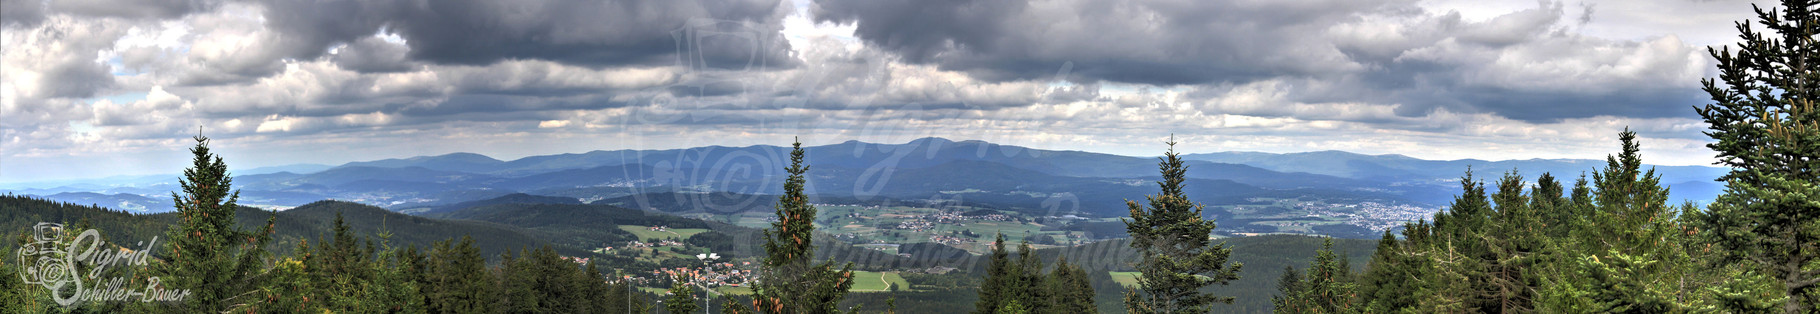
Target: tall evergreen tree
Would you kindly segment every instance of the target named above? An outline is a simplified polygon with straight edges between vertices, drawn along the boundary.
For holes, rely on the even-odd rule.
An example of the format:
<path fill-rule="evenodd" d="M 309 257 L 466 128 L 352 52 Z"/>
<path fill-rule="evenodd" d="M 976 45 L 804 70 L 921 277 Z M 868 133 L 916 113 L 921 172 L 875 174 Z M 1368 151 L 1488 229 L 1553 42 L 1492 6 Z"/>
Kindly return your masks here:
<path fill-rule="evenodd" d="M 1163 179 L 1157 183 L 1162 191 L 1157 195 L 1147 197 L 1148 208 L 1135 201 L 1127 201 L 1131 217 L 1125 223 L 1132 240 L 1130 245 L 1143 255 L 1135 267 L 1142 273 L 1138 278 L 1139 288 L 1127 292 L 1126 307 L 1130 313 L 1201 313 L 1211 311 L 1214 303 L 1231 303 L 1233 298 L 1201 293 L 1200 288 L 1215 284 L 1226 284 L 1239 278 L 1240 263 L 1226 264 L 1232 252 L 1224 243 L 1213 244 L 1210 237 L 1217 223 L 1203 216 L 1203 206 L 1190 201 L 1182 191 L 1187 167 L 1172 148 L 1177 144 L 1172 138 L 1168 143 L 1169 149 L 1158 163 Z"/>
<path fill-rule="evenodd" d="M 669 313 L 676 314 L 695 313 L 699 308 L 695 296 L 695 291 L 692 285 L 693 277 L 685 273 L 679 273 L 672 277 L 672 284 L 669 290 L 670 296 L 664 300 L 664 304 Z"/>
<path fill-rule="evenodd" d="M 1787 313 L 1811 312 L 1820 301 L 1820 106 L 1815 103 L 1820 94 L 1820 52 L 1820 12 L 1812 0 L 1783 0 L 1780 9 L 1755 7 L 1757 24 L 1769 29 L 1769 33 L 1756 30 L 1749 21 L 1735 23 L 1742 40 L 1735 55 L 1730 48 L 1708 50 L 1718 62 L 1719 79 L 1703 79 L 1704 89 L 1714 102 L 1696 109 L 1709 125 L 1708 135 L 1717 141 L 1707 145 L 1717 152 L 1718 163 L 1734 170 L 1722 178 L 1728 189 L 1709 207 L 1709 213 L 1700 219 L 1704 234 L 1717 246 L 1725 264 L 1740 264 L 1779 280 L 1784 296 L 1782 310 Z"/>
<path fill-rule="evenodd" d="M 270 241 L 276 214 L 260 230 L 249 232 L 235 227 L 238 193 L 231 188 L 232 179 L 222 158 L 210 152 L 208 138 L 199 135 L 193 138 L 198 143 L 191 150 L 194 157 L 192 166 L 184 171 L 180 184 L 183 194 L 171 193 L 178 220 L 167 233 L 169 251 L 161 257 L 166 261 L 156 267 L 154 272 L 160 276 L 160 290 L 189 290 L 191 297 L 181 302 L 173 302 L 166 304 L 184 312 L 218 312 L 238 309 L 257 299 L 257 291 L 265 270 L 266 245 Z"/>
<path fill-rule="evenodd" d="M 1337 254 L 1332 250 L 1332 239 L 1328 238 L 1324 243 L 1323 248 L 1317 251 L 1315 258 L 1301 277 L 1297 278 L 1293 267 L 1287 268 L 1284 276 L 1279 283 L 1279 289 L 1283 295 L 1280 299 L 1273 300 L 1276 313 L 1346 313 L 1358 311 L 1354 306 L 1357 295 L 1357 290 L 1344 257 Z"/>
<path fill-rule="evenodd" d="M 793 144 L 790 166 L 785 170 L 789 173 L 784 186 L 785 194 L 780 196 L 776 211 L 778 220 L 768 229 L 764 230 L 766 257 L 762 260 L 758 282 L 754 290 L 751 309 L 766 313 L 838 313 L 837 305 L 852 287 L 852 264 L 848 263 L 838 270 L 833 268 L 832 262 L 814 263 L 813 224 L 817 210 L 809 201 L 804 191 L 805 180 L 804 175 L 810 168 L 804 164 L 805 153 L 798 141 Z M 743 308 L 729 308 L 729 311 L 739 311 Z"/>
<path fill-rule="evenodd" d="M 1034 252 L 1029 242 L 1021 242 L 1018 251 L 1019 262 L 1014 265 L 1012 273 L 1014 277 L 1012 287 L 1008 290 L 1007 297 L 1020 303 L 1029 313 L 1048 313 L 1051 305 L 1047 289 L 1044 288 L 1048 278 L 1043 273 L 1044 266 Z"/>
<path fill-rule="evenodd" d="M 1004 239 L 1001 233 L 997 238 L 992 252 L 988 258 L 987 275 L 983 280 L 979 293 L 980 298 L 976 305 L 975 313 L 1081 313 L 1097 311 L 1092 299 L 1095 295 L 1085 271 L 1076 265 L 1068 264 L 1065 259 L 1060 259 L 1050 273 L 1044 275 L 1044 267 L 1028 242 L 1020 244 L 1015 264 L 1010 261 L 1009 254 L 1003 246 Z"/>
<path fill-rule="evenodd" d="M 493 311 L 496 283 L 486 267 L 486 261 L 475 245 L 475 239 L 464 235 L 459 243 L 451 247 L 449 240 L 438 242 L 432 251 L 428 274 L 426 276 L 427 285 L 425 294 L 429 300 L 428 311 L 440 313 L 485 313 Z"/>
<path fill-rule="evenodd" d="M 1409 308 L 1417 305 L 1416 292 L 1425 290 L 1419 276 L 1426 274 L 1418 271 L 1415 258 L 1405 252 L 1407 242 L 1400 241 L 1387 229 L 1378 243 L 1371 260 L 1367 264 L 1366 271 L 1359 279 L 1360 302 L 1366 312 L 1387 313 L 1397 309 Z M 1406 232 L 1416 229 L 1412 223 L 1405 228 Z"/>
<path fill-rule="evenodd" d="M 1526 185 L 1522 177 L 1513 170 L 1498 181 L 1498 191 L 1490 196 L 1495 204 L 1492 223 L 1486 230 L 1486 236 L 1481 238 L 1486 245 L 1488 254 L 1483 261 L 1487 280 L 1485 287 L 1480 293 L 1500 313 L 1517 313 L 1533 311 L 1534 290 L 1539 285 L 1538 272 L 1534 266 L 1543 258 L 1542 254 L 1550 250 L 1544 248 L 1544 229 L 1546 225 L 1534 205 L 1538 202 L 1524 193 Z M 1551 178 L 1546 173 L 1537 184 L 1538 189 L 1548 188 Z"/>
<path fill-rule="evenodd" d="M 1012 266 L 1008 259 L 1009 254 L 1004 247 L 1005 239 L 1002 233 L 999 233 L 993 243 L 992 250 L 989 255 L 986 270 L 986 275 L 983 279 L 979 292 L 979 296 L 974 313 L 981 314 L 995 313 L 1002 307 L 1004 303 L 1009 301 L 1004 293 L 1010 285 Z"/>
<path fill-rule="evenodd" d="M 1679 211 L 1667 204 L 1668 189 L 1660 185 L 1654 170 L 1643 170 L 1640 149 L 1633 132 L 1627 130 L 1620 134 L 1622 153 L 1608 158 L 1607 166 L 1592 177 L 1594 188 L 1590 223 L 1573 237 L 1556 246 L 1566 254 L 1561 261 L 1563 265 L 1547 286 L 1539 289 L 1540 298 L 1549 299 L 1537 305 L 1537 309 L 1550 312 L 1617 311 L 1669 312 L 1688 310 L 1698 305 L 1697 288 L 1686 284 L 1697 276 L 1683 244 L 1686 232 L 1675 223 L 1679 218 Z"/>
<path fill-rule="evenodd" d="M 1078 265 L 1068 263 L 1065 258 L 1059 258 L 1048 279 L 1049 301 L 1046 303 L 1050 313 L 1091 313 L 1099 311 L 1093 300 L 1096 294 L 1085 270 Z"/>
<path fill-rule="evenodd" d="M 509 251 L 502 253 L 496 280 L 500 284 L 497 293 L 496 310 L 511 313 L 536 313 L 540 307 L 538 293 L 535 289 L 536 283 L 530 279 L 538 273 L 532 268 L 533 263 L 529 262 L 530 254 L 529 250 L 522 250 L 515 256 Z"/>
<path fill-rule="evenodd" d="M 1301 273 L 1294 268 L 1293 265 L 1285 265 L 1282 275 L 1279 278 L 1277 286 L 1278 291 L 1278 295 L 1272 297 L 1272 303 L 1275 313 L 1300 313 L 1304 305 L 1299 303 L 1301 301 L 1299 297 L 1305 293 L 1304 283 Z"/>

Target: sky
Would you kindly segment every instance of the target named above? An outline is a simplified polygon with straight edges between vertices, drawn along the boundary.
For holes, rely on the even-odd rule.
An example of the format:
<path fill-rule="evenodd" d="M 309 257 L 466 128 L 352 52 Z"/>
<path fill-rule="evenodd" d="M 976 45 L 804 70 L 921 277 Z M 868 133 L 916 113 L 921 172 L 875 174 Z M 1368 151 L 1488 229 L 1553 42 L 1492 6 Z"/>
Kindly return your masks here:
<path fill-rule="evenodd" d="M 180 172 L 199 131 L 234 169 L 305 163 L 323 164 L 464 152 L 508 160 L 527 156 L 618 149 L 663 149 L 707 146 L 788 145 L 793 137 L 813 146 L 854 140 L 894 144 L 929 136 L 1044 148 L 1155 157 L 1172 134 L 1183 152 L 1249 151 L 1286 152 L 1334 150 L 1435 159 L 1602 158 L 1617 151 L 1617 134 L 1627 127 L 1640 135 L 1646 163 L 1702 166 L 1714 160 L 1694 107 L 1708 103 L 1699 81 L 1717 74 L 1705 48 L 1737 42 L 1733 23 L 1752 17 L 1750 2 L 1719 0 L 1513 1 L 1299 0 L 658 0 L 644 1 L 540 0 L 330 0 L 316 1 L 116 0 L 0 0 L 0 183 Z"/>

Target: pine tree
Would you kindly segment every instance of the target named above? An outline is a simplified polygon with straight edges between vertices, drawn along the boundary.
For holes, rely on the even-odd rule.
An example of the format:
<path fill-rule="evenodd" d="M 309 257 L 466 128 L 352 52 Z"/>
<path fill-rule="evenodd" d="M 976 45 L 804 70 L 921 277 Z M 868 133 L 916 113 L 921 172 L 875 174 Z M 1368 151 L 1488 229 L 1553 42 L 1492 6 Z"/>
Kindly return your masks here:
<path fill-rule="evenodd" d="M 552 246 L 546 244 L 538 249 L 532 251 L 527 261 L 531 264 L 527 268 L 531 270 L 531 277 L 519 279 L 530 281 L 538 299 L 538 313 L 567 313 L 582 312 L 581 306 L 586 303 L 577 290 L 574 282 L 580 269 L 574 263 L 564 259 L 556 252 Z"/>
<path fill-rule="evenodd" d="M 1425 290 L 1420 276 L 1426 274 L 1418 271 L 1417 259 L 1406 252 L 1406 242 L 1400 241 L 1387 229 L 1378 243 L 1371 260 L 1367 264 L 1366 271 L 1359 279 L 1360 300 L 1366 312 L 1387 313 L 1395 310 L 1414 307 L 1417 303 L 1415 296 L 1419 292 Z M 1417 229 L 1412 224 L 1405 228 L 1406 232 Z"/>
<path fill-rule="evenodd" d="M 1044 266 L 1034 252 L 1028 241 L 1020 243 L 1018 253 L 1019 261 L 1013 267 L 1014 282 L 1005 295 L 1021 304 L 1026 311 L 1033 313 L 1049 313 L 1049 300 L 1048 290 L 1044 288 L 1047 283 L 1047 278 L 1043 272 Z"/>
<path fill-rule="evenodd" d="M 23 313 L 32 312 L 30 295 L 26 292 L 29 287 L 35 289 L 14 278 L 20 278 L 18 266 L 9 263 L 17 253 L 10 247 L 0 247 L 0 312 L 9 313 Z"/>
<path fill-rule="evenodd" d="M 369 300 L 372 290 L 376 288 L 373 284 L 375 269 L 369 267 L 369 257 L 373 252 L 365 250 L 344 221 L 342 215 L 338 212 L 332 226 L 333 234 L 329 241 L 318 241 L 317 251 L 305 260 L 306 268 L 313 282 L 311 286 L 316 289 L 313 294 L 319 296 L 319 301 L 325 309 L 336 312 L 343 312 L 369 310 L 361 304 Z"/>
<path fill-rule="evenodd" d="M 611 286 L 604 282 L 604 278 L 597 265 L 594 261 L 590 260 L 575 277 L 573 283 L 578 293 L 580 312 L 609 313 L 616 307 L 611 304 L 607 289 Z"/>
<path fill-rule="evenodd" d="M 1271 298 L 1275 313 L 1300 313 L 1305 312 L 1306 306 L 1300 302 L 1303 301 L 1301 297 L 1305 292 L 1302 275 L 1291 265 L 1285 265 L 1282 275 L 1279 278 L 1277 286 L 1278 290 L 1278 295 Z"/>
<path fill-rule="evenodd" d="M 976 303 L 975 314 L 987 314 L 994 313 L 1002 307 L 1008 296 L 1004 294 L 1006 290 L 1011 284 L 1011 265 L 1008 259 L 1009 254 L 1004 247 L 1005 239 L 1001 232 L 996 238 L 986 266 L 986 275 L 983 279 L 979 292 L 979 299 Z"/>
<path fill-rule="evenodd" d="M 813 225 L 817 210 L 809 201 L 804 191 L 805 180 L 804 175 L 810 168 L 804 164 L 804 151 L 799 140 L 792 145 L 791 164 L 786 170 L 789 174 L 784 185 L 785 194 L 780 196 L 776 211 L 778 219 L 769 229 L 764 230 L 766 256 L 761 263 L 759 281 L 754 290 L 751 310 L 767 313 L 838 313 L 837 305 L 852 287 L 852 264 L 848 263 L 836 271 L 831 261 L 814 264 Z M 728 311 L 742 311 L 747 308 L 730 307 Z"/>
<path fill-rule="evenodd" d="M 670 290 L 669 288 L 670 297 L 664 300 L 665 307 L 671 313 L 675 314 L 692 313 L 696 312 L 699 308 L 694 295 L 695 293 L 691 283 L 695 279 L 685 273 L 679 273 L 672 277 L 672 282 Z"/>
<path fill-rule="evenodd" d="M 1130 313 L 1201 313 L 1211 311 L 1214 303 L 1231 303 L 1233 298 L 1200 293 L 1200 288 L 1213 284 L 1226 284 L 1239 278 L 1240 263 L 1226 264 L 1232 252 L 1224 243 L 1213 244 L 1209 236 L 1216 226 L 1215 221 L 1203 217 L 1203 206 L 1189 201 L 1183 191 L 1186 167 L 1173 148 L 1176 142 L 1171 138 L 1168 150 L 1158 163 L 1163 179 L 1157 183 L 1162 191 L 1157 195 L 1146 197 L 1149 203 L 1147 208 L 1134 201 L 1127 201 L 1131 218 L 1124 221 L 1132 238 L 1131 245 L 1143 255 L 1135 267 L 1142 273 L 1138 278 L 1139 288 L 1127 292 L 1126 307 Z"/>
<path fill-rule="evenodd" d="M 1533 292 L 1539 283 L 1538 272 L 1533 266 L 1543 257 L 1541 253 L 1551 251 L 1544 248 L 1543 219 L 1532 205 L 1537 202 L 1524 193 L 1525 183 L 1522 177 L 1513 170 L 1499 180 L 1498 191 L 1490 197 L 1496 204 L 1491 224 L 1482 239 L 1489 253 L 1484 261 L 1487 282 L 1480 294 L 1501 313 L 1514 313 L 1534 311 Z M 1546 188 L 1551 178 L 1545 173 L 1537 188 Z"/>
<path fill-rule="evenodd" d="M 162 290 L 189 290 L 190 298 L 165 304 L 184 312 L 217 312 L 240 309 L 262 294 L 256 292 L 265 273 L 266 244 L 270 241 L 276 214 L 259 231 L 249 232 L 235 227 L 238 195 L 231 187 L 232 179 L 222 158 L 210 152 L 208 138 L 199 135 L 193 138 L 198 144 L 190 150 L 194 157 L 192 167 L 186 169 L 179 183 L 184 194 L 171 193 L 179 221 L 167 233 L 169 252 L 162 257 L 166 262 L 156 266 L 154 272 L 159 275 Z"/>
<path fill-rule="evenodd" d="M 375 270 L 374 288 L 367 301 L 368 307 L 376 312 L 399 313 L 423 313 L 428 310 L 423 301 L 422 286 L 412 279 L 417 275 L 410 268 L 406 250 L 391 246 L 389 241 L 392 235 L 389 231 L 382 230 L 378 232 L 379 242 L 378 254 L 370 267 Z"/>
<path fill-rule="evenodd" d="M 1490 229 L 1495 214 L 1483 182 L 1476 179 L 1472 170 L 1468 168 L 1461 180 L 1462 194 L 1455 198 L 1448 211 L 1435 214 L 1431 241 L 1425 252 L 1418 253 L 1429 258 L 1427 262 L 1435 266 L 1435 275 L 1440 283 L 1421 307 L 1425 310 L 1497 312 L 1502 305 L 1488 297 L 1488 292 L 1495 290 L 1491 283 L 1492 278 L 1487 270 L 1493 268 L 1490 262 L 1497 259 L 1487 239 L 1496 236 Z"/>
<path fill-rule="evenodd" d="M 1672 312 L 1688 311 L 1700 306 L 1699 288 L 1688 284 L 1702 281 L 1684 245 L 1687 231 L 1674 223 L 1680 220 L 1680 212 L 1667 203 L 1668 189 L 1659 184 L 1659 176 L 1652 170 L 1644 171 L 1634 133 L 1627 130 L 1620 134 L 1622 153 L 1607 158 L 1607 166 L 1593 176 L 1592 202 L 1574 206 L 1591 206 L 1591 214 L 1584 226 L 1571 237 L 1555 242 L 1564 254 L 1550 273 L 1554 274 L 1538 292 L 1536 309 L 1546 312 L 1609 312 L 1613 311 Z"/>
<path fill-rule="evenodd" d="M 1696 109 L 1709 125 L 1708 135 L 1716 141 L 1707 146 L 1717 152 L 1718 163 L 1734 169 L 1723 178 L 1728 188 L 1709 208 L 1709 213 L 1699 219 L 1703 231 L 1721 254 L 1723 264 L 1740 264 L 1780 281 L 1785 313 L 1811 312 L 1820 301 L 1820 182 L 1820 106 L 1814 102 L 1820 95 L 1820 41 L 1820 14 L 1812 0 L 1783 0 L 1780 8 L 1763 9 L 1753 5 L 1760 24 L 1770 32 L 1758 32 L 1749 21 L 1736 23 L 1742 41 L 1736 54 L 1729 48 L 1708 50 L 1718 62 L 1719 79 L 1703 79 L 1704 88 L 1714 102 Z"/>
<path fill-rule="evenodd" d="M 487 313 L 493 310 L 496 283 L 486 267 L 486 262 L 475 246 L 475 242 L 470 236 L 463 236 L 459 244 L 451 247 L 448 240 L 438 242 L 432 252 L 426 279 L 428 283 L 425 294 L 429 301 L 428 311 L 438 313 Z"/>
<path fill-rule="evenodd" d="M 1093 300 L 1096 294 L 1085 270 L 1078 265 L 1071 264 L 1064 258 L 1058 258 L 1055 268 L 1051 273 L 1048 280 L 1049 294 L 1048 308 L 1050 313 L 1091 313 L 1099 311 Z"/>
<path fill-rule="evenodd" d="M 522 250 L 516 257 L 508 251 L 501 255 L 500 271 L 497 272 L 499 285 L 497 305 L 501 311 L 513 313 L 536 313 L 541 308 L 539 295 L 535 288 L 536 284 L 532 278 L 537 275 L 528 250 Z"/>
<path fill-rule="evenodd" d="M 1283 296 L 1279 299 L 1273 299 L 1276 313 L 1346 313 L 1359 311 L 1353 307 L 1357 296 L 1357 290 L 1344 257 L 1339 256 L 1332 249 L 1332 239 L 1328 238 L 1324 243 L 1323 248 L 1317 251 L 1315 258 L 1310 264 L 1307 272 L 1298 278 L 1293 267 L 1286 267 L 1285 273 L 1279 283 L 1279 289 Z"/>

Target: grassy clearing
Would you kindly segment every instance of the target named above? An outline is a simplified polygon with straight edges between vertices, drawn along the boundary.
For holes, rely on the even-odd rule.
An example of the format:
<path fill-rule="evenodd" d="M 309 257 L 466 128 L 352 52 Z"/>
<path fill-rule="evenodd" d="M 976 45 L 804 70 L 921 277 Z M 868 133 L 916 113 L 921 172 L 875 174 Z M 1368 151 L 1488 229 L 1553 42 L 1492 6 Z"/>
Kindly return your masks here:
<path fill-rule="evenodd" d="M 752 294 L 751 288 L 747 287 L 732 287 L 722 286 L 715 289 L 717 294 L 728 295 L 748 295 Z"/>
<path fill-rule="evenodd" d="M 639 237 L 640 241 L 650 241 L 654 239 L 665 239 L 669 238 L 686 239 L 690 236 L 700 233 L 708 231 L 708 229 L 694 228 L 673 228 L 666 231 L 657 231 L 649 230 L 649 226 L 643 226 L 621 225 L 620 229 L 630 232 Z"/>
<path fill-rule="evenodd" d="M 881 292 L 888 291 L 888 288 L 891 284 L 897 286 L 899 290 L 908 290 L 909 286 L 908 282 L 896 272 L 883 272 L 855 271 L 854 277 L 855 281 L 851 291 L 854 292 Z"/>
<path fill-rule="evenodd" d="M 1137 277 L 1142 273 L 1138 272 L 1108 272 L 1114 281 L 1125 287 L 1136 287 L 1138 284 Z"/>

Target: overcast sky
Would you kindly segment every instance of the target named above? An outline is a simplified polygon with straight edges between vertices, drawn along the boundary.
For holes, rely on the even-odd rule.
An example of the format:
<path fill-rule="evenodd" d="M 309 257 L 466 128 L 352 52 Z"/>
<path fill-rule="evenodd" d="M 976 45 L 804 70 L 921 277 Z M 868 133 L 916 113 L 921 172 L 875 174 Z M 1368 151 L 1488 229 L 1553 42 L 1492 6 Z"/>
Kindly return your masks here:
<path fill-rule="evenodd" d="M 177 172 L 186 166 L 191 137 L 201 129 L 233 168 L 354 161 L 471 151 L 502 159 L 606 149 L 658 149 L 716 145 L 787 145 L 794 135 L 813 145 L 854 140 L 895 143 L 931 136 L 1036 147 L 1147 156 L 1161 154 L 1161 141 L 1173 133 L 1187 152 L 1337 150 L 1438 159 L 1602 158 L 1617 151 L 1616 134 L 1627 126 L 1641 134 L 1646 163 L 1676 165 L 1708 164 L 1713 158 L 1693 106 L 1708 103 L 1698 81 L 1716 75 L 1705 47 L 1736 42 L 1732 23 L 1752 16 L 1749 2 L 1720 0 L 1524 1 L 1281 0 L 1051 1 L 879 0 L 530 1 L 438 0 L 213 1 L 207 0 L 0 0 L 0 183 Z"/>

